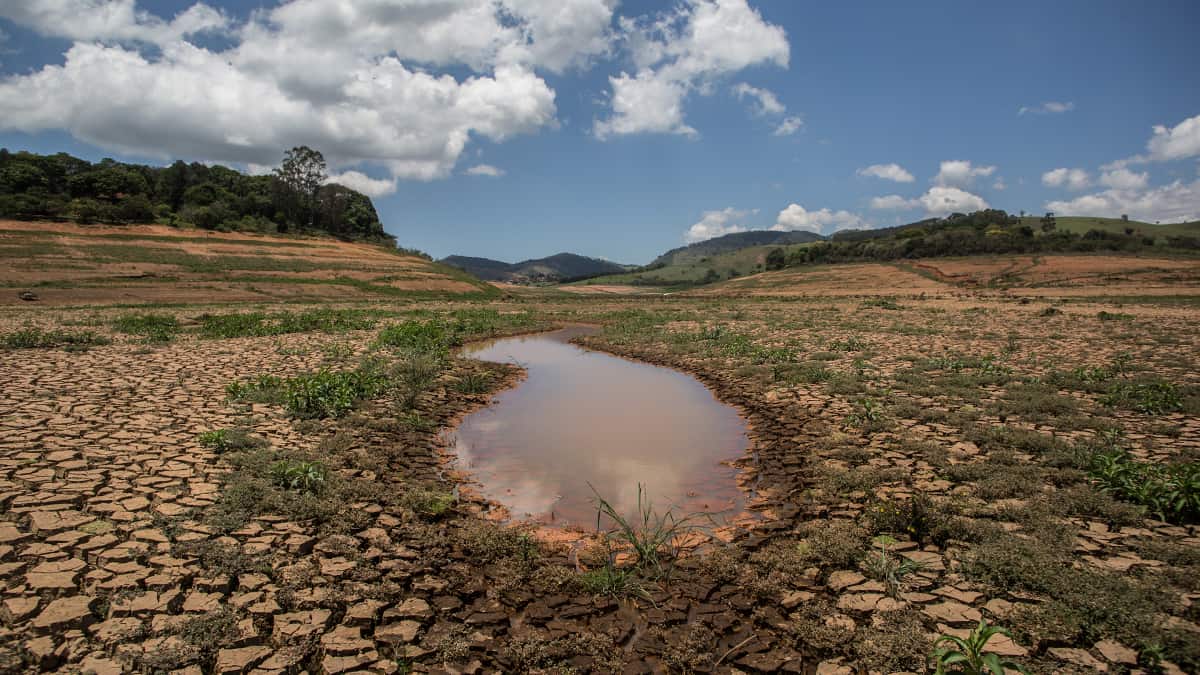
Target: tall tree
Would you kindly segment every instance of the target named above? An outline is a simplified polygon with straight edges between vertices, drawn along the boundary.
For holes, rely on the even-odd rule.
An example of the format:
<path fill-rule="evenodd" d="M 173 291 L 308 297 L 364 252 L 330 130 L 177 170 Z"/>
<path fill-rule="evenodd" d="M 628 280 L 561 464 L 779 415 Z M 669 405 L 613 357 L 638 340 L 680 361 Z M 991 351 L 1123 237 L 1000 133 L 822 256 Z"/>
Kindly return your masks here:
<path fill-rule="evenodd" d="M 327 166 L 323 155 L 318 151 L 306 146 L 297 146 L 287 152 L 280 166 L 273 172 L 282 190 L 284 210 L 294 221 L 307 227 L 315 227 L 318 214 L 318 203 L 320 190 L 327 177 Z"/>

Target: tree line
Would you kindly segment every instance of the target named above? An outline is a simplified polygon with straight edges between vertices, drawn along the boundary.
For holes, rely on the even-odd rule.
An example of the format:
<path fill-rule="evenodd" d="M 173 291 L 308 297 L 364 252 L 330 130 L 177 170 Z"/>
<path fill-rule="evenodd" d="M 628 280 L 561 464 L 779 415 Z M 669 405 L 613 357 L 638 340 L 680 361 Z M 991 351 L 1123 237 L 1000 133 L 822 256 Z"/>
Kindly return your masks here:
<path fill-rule="evenodd" d="M 797 247 L 772 249 L 764 259 L 767 270 L 815 263 L 898 260 L 918 258 L 988 254 L 1119 251 L 1134 252 L 1162 245 L 1175 249 L 1200 250 L 1200 238 L 1183 236 L 1167 236 L 1162 244 L 1158 244 L 1155 237 L 1144 234 L 1131 227 L 1120 232 L 1092 229 L 1082 234 L 1058 229 L 1052 213 L 1041 218 L 1037 228 L 1022 223 L 1020 219 L 999 209 L 989 209 L 966 214 L 955 213 L 945 218 L 925 220 L 897 227 L 835 233 L 827 240 Z"/>
<path fill-rule="evenodd" d="M 165 168 L 125 163 L 106 158 L 94 163 L 63 153 L 46 155 L 0 148 L 0 218 L 68 220 L 83 223 L 158 223 L 214 230 L 299 233 L 322 232 L 348 239 L 395 240 L 385 232 L 370 198 L 345 186 L 327 182 L 326 162 L 320 152 L 301 145 L 288 151 L 280 165 L 269 175 L 248 175 L 225 166 L 177 161 Z"/>

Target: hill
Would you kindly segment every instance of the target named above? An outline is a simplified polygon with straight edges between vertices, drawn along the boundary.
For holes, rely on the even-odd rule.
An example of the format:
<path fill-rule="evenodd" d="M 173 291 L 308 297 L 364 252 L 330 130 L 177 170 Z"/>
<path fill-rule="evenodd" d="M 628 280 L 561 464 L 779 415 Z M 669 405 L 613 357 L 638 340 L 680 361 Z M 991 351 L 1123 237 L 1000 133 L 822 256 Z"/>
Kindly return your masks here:
<path fill-rule="evenodd" d="M 670 265 L 679 265 L 694 262 L 700 259 L 755 246 L 784 245 L 806 243 L 823 239 L 820 234 L 804 231 L 779 232 L 781 231 L 759 230 L 733 233 L 672 249 L 661 255 L 649 264 L 646 268 L 664 267 Z"/>
<path fill-rule="evenodd" d="M 37 304 L 83 304 L 272 302 L 305 300 L 340 301 L 382 298 L 453 297 L 491 297 L 498 293 L 494 287 L 452 268 L 397 249 L 389 243 L 348 242 L 330 237 L 211 232 L 199 229 L 149 225 L 122 226 L 0 220 L 0 305 L 21 304 L 20 293 L 29 291 L 38 297 Z"/>
<path fill-rule="evenodd" d="M 94 164 L 65 153 L 42 155 L 23 151 L 14 153 L 0 147 L 0 218 L 118 224 L 158 224 L 214 230 L 271 233 L 319 232 L 350 240 L 372 240 L 395 244 L 394 237 L 385 232 L 370 197 L 344 186 L 326 182 L 325 163 L 320 153 L 302 146 L 289 151 L 274 174 L 252 176 L 224 166 L 177 161 L 165 168 L 103 160 Z"/>
<path fill-rule="evenodd" d="M 460 269 L 485 280 L 527 284 L 542 283 L 558 283 L 623 272 L 630 268 L 610 261 L 568 253 L 560 253 L 548 257 L 526 260 L 516 263 L 508 263 L 486 258 L 453 255 L 442 259 L 442 263 Z"/>

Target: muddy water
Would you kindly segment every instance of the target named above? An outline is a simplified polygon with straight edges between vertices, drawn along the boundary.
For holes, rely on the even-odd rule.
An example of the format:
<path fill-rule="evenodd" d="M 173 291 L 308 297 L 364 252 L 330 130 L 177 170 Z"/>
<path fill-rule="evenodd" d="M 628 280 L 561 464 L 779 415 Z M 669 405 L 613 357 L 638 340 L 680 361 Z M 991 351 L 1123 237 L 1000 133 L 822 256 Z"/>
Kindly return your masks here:
<path fill-rule="evenodd" d="M 527 369 L 527 378 L 514 388 L 499 394 L 494 404 L 465 418 L 453 438 L 459 468 L 466 469 L 481 486 L 483 495 L 508 507 L 511 518 L 565 526 L 594 527 L 596 515 L 594 495 L 589 485 L 618 509 L 630 515 L 636 513 L 639 482 L 658 508 L 673 507 L 678 512 L 702 511 L 731 517 L 740 510 L 744 500 L 735 482 L 736 469 L 727 463 L 742 456 L 748 444 L 744 422 L 733 408 L 719 402 L 710 391 L 694 378 L 676 371 L 590 351 L 569 343 L 570 338 L 594 332 L 593 328 L 573 327 L 557 331 L 469 345 L 463 355 L 490 361 L 516 363 Z"/>

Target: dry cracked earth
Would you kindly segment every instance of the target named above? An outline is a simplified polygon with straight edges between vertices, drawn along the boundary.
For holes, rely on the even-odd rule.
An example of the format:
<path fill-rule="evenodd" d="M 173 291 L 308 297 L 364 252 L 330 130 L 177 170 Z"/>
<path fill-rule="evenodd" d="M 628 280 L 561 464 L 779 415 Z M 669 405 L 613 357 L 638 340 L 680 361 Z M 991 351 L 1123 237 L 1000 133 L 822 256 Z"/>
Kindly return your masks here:
<path fill-rule="evenodd" d="M 0 316 L 2 334 L 29 327 L 97 330 L 114 341 L 81 351 L 58 348 L 0 350 L 0 619 L 0 670 L 7 672 L 342 673 L 450 672 L 924 672 L 936 636 L 965 635 L 983 618 L 1012 630 L 987 645 L 1035 672 L 1195 672 L 1200 665 L 1200 540 L 1194 523 L 1164 517 L 1101 489 L 1079 457 L 1116 447 L 1138 462 L 1196 462 L 1200 455 L 1196 357 L 1200 315 L 1194 304 L 1021 303 L 1015 298 L 979 295 L 941 298 L 750 300 L 519 297 L 493 303 L 488 308 L 537 318 L 511 331 L 588 320 L 606 328 L 589 346 L 690 372 L 743 412 L 752 429 L 753 451 L 739 461 L 757 519 L 727 543 L 715 542 L 677 561 L 668 579 L 630 571 L 627 585 L 596 583 L 602 564 L 595 546 L 557 547 L 490 521 L 490 506 L 455 490 L 461 476 L 447 469 L 437 431 L 490 398 L 461 386 L 468 372 L 488 373 L 491 390 L 520 381 L 513 371 L 455 359 L 409 412 L 380 396 L 338 419 L 296 420 L 277 404 L 231 402 L 225 387 L 245 378 L 349 367 L 369 351 L 380 326 L 407 320 L 399 313 L 366 330 L 212 339 L 188 332 L 197 314 L 234 308 L 155 308 L 183 319 L 184 331 L 157 345 L 109 329 L 120 309 L 17 309 Z M 256 479 L 255 452 L 322 461 L 333 473 L 325 493 L 305 500 Z M 1152 413 L 1103 402 L 1104 390 L 1129 378 L 1158 378 L 1179 395 L 1180 405 Z M 239 454 L 201 445 L 201 433 L 235 428 L 248 430 L 257 445 Z M 479 305 L 426 303 L 423 317 Z"/>

